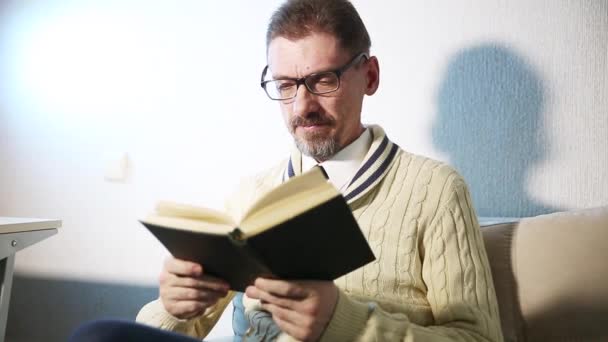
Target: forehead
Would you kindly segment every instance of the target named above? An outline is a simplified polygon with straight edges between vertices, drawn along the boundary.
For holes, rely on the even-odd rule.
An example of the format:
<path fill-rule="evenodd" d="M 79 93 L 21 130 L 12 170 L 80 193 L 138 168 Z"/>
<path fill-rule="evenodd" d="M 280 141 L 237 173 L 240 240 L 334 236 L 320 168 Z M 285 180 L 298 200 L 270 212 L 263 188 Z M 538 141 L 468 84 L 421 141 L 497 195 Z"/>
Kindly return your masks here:
<path fill-rule="evenodd" d="M 322 33 L 313 33 L 300 39 L 290 39 L 283 37 L 274 38 L 269 45 L 268 50 L 268 64 L 273 77 L 301 77 L 319 71 L 327 70 L 338 66 L 348 58 L 347 54 L 341 47 L 338 40 L 332 34 Z"/>

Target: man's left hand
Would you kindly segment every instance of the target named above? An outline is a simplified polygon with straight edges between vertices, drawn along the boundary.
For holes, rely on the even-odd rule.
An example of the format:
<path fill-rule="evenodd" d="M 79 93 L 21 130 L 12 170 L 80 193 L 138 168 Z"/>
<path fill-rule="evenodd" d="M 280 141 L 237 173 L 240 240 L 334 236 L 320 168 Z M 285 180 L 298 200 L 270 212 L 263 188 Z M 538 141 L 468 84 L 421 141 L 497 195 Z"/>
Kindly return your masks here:
<path fill-rule="evenodd" d="M 321 336 L 332 316 L 338 299 L 338 289 L 332 281 L 289 281 L 258 278 L 253 285 L 246 289 L 247 296 L 261 301 L 263 309 L 271 313 L 274 321 L 282 331 L 301 341 L 317 341 Z"/>

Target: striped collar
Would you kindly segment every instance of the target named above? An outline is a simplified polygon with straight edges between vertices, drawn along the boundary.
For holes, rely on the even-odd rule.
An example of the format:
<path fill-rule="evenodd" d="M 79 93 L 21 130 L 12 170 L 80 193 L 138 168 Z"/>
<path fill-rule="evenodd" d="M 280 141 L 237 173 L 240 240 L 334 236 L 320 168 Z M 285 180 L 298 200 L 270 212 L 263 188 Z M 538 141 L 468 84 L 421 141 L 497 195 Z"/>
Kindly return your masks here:
<path fill-rule="evenodd" d="M 382 180 L 396 156 L 399 149 L 397 145 L 390 141 L 381 127 L 377 125 L 366 126 L 370 129 L 373 138 L 371 146 L 359 168 L 349 182 L 343 194 L 349 204 L 360 198 Z M 292 150 L 291 155 L 283 175 L 283 180 L 293 177 L 302 173 L 302 154 L 295 146 Z"/>
<path fill-rule="evenodd" d="M 329 181 L 341 192 L 345 191 L 349 182 L 362 163 L 372 143 L 372 137 L 371 130 L 366 127 L 360 136 L 329 159 L 319 163 L 312 157 L 302 154 L 302 172 L 306 172 L 316 165 L 322 166 L 329 177 Z"/>

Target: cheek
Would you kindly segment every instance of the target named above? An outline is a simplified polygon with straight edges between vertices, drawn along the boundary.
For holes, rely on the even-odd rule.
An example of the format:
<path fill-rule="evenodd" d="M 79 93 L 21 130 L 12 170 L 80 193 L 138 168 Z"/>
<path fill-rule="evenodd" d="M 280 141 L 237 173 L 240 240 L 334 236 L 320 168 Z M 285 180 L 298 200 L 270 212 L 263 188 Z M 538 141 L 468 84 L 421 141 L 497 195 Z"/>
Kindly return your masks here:
<path fill-rule="evenodd" d="M 288 104 L 284 104 L 282 103 L 281 102 L 280 107 L 281 114 L 285 123 L 287 124 L 292 115 L 292 106 Z"/>
<path fill-rule="evenodd" d="M 344 120 L 347 120 L 352 108 L 352 105 L 349 98 L 344 96 L 339 96 L 341 97 L 332 98 L 329 104 L 328 103 L 326 108 L 332 117 L 343 125 Z"/>
<path fill-rule="evenodd" d="M 344 103 L 342 98 L 338 96 L 334 97 L 328 97 L 320 98 L 318 102 L 319 103 L 320 111 L 326 115 L 331 117 L 336 120 L 340 120 L 342 116 L 342 112 L 344 108 L 345 103 Z"/>
<path fill-rule="evenodd" d="M 365 95 L 361 88 L 360 84 L 351 84 L 348 94 L 344 96 L 344 108 L 348 109 L 349 116 L 358 115 L 361 109 L 361 104 Z"/>

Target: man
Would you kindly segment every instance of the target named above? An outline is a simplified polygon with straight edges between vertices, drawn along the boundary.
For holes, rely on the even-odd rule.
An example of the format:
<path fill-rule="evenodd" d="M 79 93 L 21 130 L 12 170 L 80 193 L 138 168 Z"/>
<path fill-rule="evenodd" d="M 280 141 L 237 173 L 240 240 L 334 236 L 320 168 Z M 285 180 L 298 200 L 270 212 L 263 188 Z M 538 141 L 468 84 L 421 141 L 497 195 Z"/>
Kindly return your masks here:
<path fill-rule="evenodd" d="M 272 17 L 267 32 L 267 66 L 263 71 L 262 84 L 268 96 L 279 103 L 286 125 L 294 139 L 296 147 L 288 160 L 244 183 L 228 206 L 233 213 L 243 212 L 252 201 L 281 182 L 319 164 L 323 166 L 333 184 L 342 191 L 376 257 L 375 261 L 333 282 L 276 280 L 259 278 L 241 295 L 234 297 L 235 317 L 247 318 L 235 327 L 237 334 L 253 340 L 348 341 L 352 340 L 395 341 L 502 341 L 496 298 L 487 258 L 466 184 L 453 169 L 441 163 L 405 152 L 391 142 L 379 126 L 362 126 L 361 119 L 363 97 L 374 94 L 379 84 L 379 66 L 377 58 L 369 55 L 370 38 L 357 12 L 347 0 L 287 0 Z M 171 258 L 166 261 L 160 279 L 160 298 L 144 307 L 136 320 L 163 329 L 203 339 L 234 296 L 225 282 L 205 274 L 204 266 Z"/>

